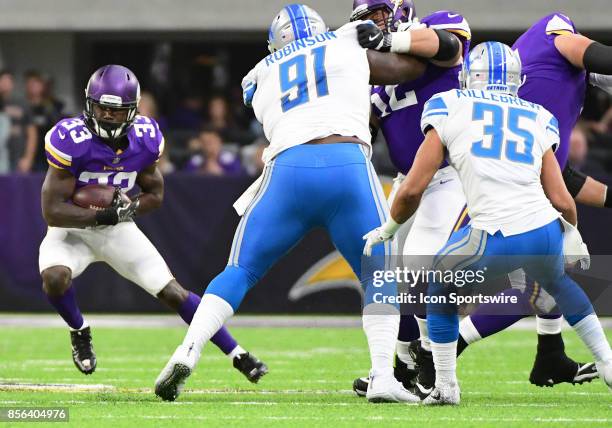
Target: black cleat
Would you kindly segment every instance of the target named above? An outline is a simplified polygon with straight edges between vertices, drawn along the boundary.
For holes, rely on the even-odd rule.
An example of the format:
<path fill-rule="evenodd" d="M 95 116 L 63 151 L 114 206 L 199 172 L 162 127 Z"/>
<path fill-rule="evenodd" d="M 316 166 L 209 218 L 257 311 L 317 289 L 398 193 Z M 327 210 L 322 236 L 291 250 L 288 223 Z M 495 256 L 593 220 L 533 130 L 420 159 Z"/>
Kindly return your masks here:
<path fill-rule="evenodd" d="M 598 377 L 598 373 L 594 363 L 580 363 L 576 362 L 567 356 L 565 352 L 563 339 L 561 334 L 555 334 L 553 335 L 538 335 L 538 345 L 536 358 L 529 379 L 532 384 L 542 387 L 550 387 L 562 383 L 581 384 L 585 382 L 590 382 Z"/>
<path fill-rule="evenodd" d="M 269 371 L 267 365 L 261 361 L 256 357 L 248 352 L 237 355 L 233 360 L 233 366 L 238 370 L 252 383 L 256 383 Z"/>
<path fill-rule="evenodd" d="M 435 370 L 432 353 L 423 349 L 419 341 L 413 341 L 410 346 L 410 352 L 416 364 L 418 371 L 418 375 L 416 380 L 417 384 L 416 387 L 428 395 L 433 388 L 435 383 Z"/>
<path fill-rule="evenodd" d="M 413 369 L 409 369 L 405 363 L 396 355 L 395 358 L 394 376 L 397 380 L 403 384 L 404 388 L 408 389 L 414 387 L 416 384 L 418 373 L 419 373 L 418 368 Z"/>
<path fill-rule="evenodd" d="M 95 353 L 93 349 L 91 331 L 89 326 L 80 330 L 72 331 L 70 332 L 72 347 L 72 354 L 73 360 L 78 370 L 87 375 L 91 374 L 95 371 L 97 362 Z"/>
<path fill-rule="evenodd" d="M 356 394 L 357 396 L 361 397 L 365 397 L 367 393 L 368 385 L 369 387 L 369 377 L 362 377 L 354 380 L 353 385 L 353 390 Z"/>
<path fill-rule="evenodd" d="M 557 352 L 549 354 L 538 354 L 529 377 L 530 383 L 540 387 L 551 387 L 561 383 L 580 384 L 591 381 L 599 377 L 596 367 L 594 363 L 579 363 L 574 361 L 563 352 Z"/>

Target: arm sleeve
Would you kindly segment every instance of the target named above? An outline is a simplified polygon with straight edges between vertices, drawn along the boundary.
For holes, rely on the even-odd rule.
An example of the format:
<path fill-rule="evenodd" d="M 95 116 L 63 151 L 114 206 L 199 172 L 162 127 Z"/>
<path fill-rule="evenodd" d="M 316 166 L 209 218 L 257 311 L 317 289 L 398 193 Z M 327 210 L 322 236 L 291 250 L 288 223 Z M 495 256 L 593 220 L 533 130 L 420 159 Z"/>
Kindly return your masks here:
<path fill-rule="evenodd" d="M 425 104 L 421 120 L 421 129 L 424 135 L 431 128 L 435 128 L 444 143 L 443 135 L 446 122 L 449 116 L 448 101 L 440 94 L 433 97 Z"/>
<path fill-rule="evenodd" d="M 551 148 L 555 151 L 558 149 L 560 142 L 560 134 L 558 120 L 549 112 L 546 110 L 542 116 L 542 120 L 541 125 L 543 129 L 544 136 L 542 144 L 543 153 L 544 153 Z"/>

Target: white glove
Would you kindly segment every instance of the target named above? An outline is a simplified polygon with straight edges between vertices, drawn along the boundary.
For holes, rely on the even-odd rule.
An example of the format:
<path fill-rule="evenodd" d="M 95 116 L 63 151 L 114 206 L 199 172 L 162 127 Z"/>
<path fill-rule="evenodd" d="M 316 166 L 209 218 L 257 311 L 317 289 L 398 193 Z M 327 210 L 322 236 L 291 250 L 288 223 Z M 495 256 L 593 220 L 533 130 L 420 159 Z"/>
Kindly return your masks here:
<path fill-rule="evenodd" d="M 256 77 L 255 69 L 253 69 L 244 77 L 242 81 L 243 97 L 243 101 L 245 106 L 251 108 L 253 99 L 257 88 Z"/>
<path fill-rule="evenodd" d="M 561 219 L 564 229 L 564 235 L 563 250 L 565 257 L 565 263 L 568 264 L 575 265 L 579 262 L 581 270 L 588 270 L 590 267 L 590 255 L 587 246 L 583 241 L 580 233 L 576 227 L 572 225 L 562 218 Z"/>
<path fill-rule="evenodd" d="M 377 245 L 393 239 L 395 233 L 401 225 L 397 223 L 390 218 L 385 224 L 367 233 L 363 238 L 366 242 L 363 252 L 364 256 L 370 257 L 372 253 L 372 248 Z"/>

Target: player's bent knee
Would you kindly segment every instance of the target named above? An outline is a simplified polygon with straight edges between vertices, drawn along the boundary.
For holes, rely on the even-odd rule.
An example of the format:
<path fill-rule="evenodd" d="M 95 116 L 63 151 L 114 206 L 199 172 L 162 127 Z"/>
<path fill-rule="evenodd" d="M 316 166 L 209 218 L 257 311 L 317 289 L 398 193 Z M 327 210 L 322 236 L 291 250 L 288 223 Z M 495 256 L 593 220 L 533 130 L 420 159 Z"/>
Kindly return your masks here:
<path fill-rule="evenodd" d="M 214 278 L 206 290 L 205 294 L 213 294 L 227 301 L 232 307 L 236 311 L 248 291 L 258 282 L 259 278 L 247 270 L 239 266 L 227 266 L 224 271 Z"/>
<path fill-rule="evenodd" d="M 46 294 L 52 296 L 58 296 L 63 295 L 70 286 L 72 274 L 70 268 L 63 266 L 56 266 L 45 269 L 41 274 L 43 282 L 43 289 Z"/>
<path fill-rule="evenodd" d="M 180 285 L 176 280 L 171 280 L 157 295 L 158 299 L 170 307 L 176 310 L 182 305 L 189 296 L 189 292 Z"/>

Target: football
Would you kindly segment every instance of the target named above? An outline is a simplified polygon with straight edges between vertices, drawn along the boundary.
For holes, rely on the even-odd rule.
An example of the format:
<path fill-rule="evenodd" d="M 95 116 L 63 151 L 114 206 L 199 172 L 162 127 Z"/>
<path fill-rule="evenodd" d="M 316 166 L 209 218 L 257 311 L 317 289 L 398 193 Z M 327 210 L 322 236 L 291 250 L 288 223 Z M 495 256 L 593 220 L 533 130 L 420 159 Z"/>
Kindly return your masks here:
<path fill-rule="evenodd" d="M 72 200 L 74 204 L 84 208 L 88 208 L 100 210 L 110 207 L 112 203 L 115 190 L 114 186 L 102 185 L 97 184 L 95 185 L 88 185 L 76 190 L 72 197 Z M 130 201 L 129 197 L 122 193 L 122 197 L 126 202 Z"/>

